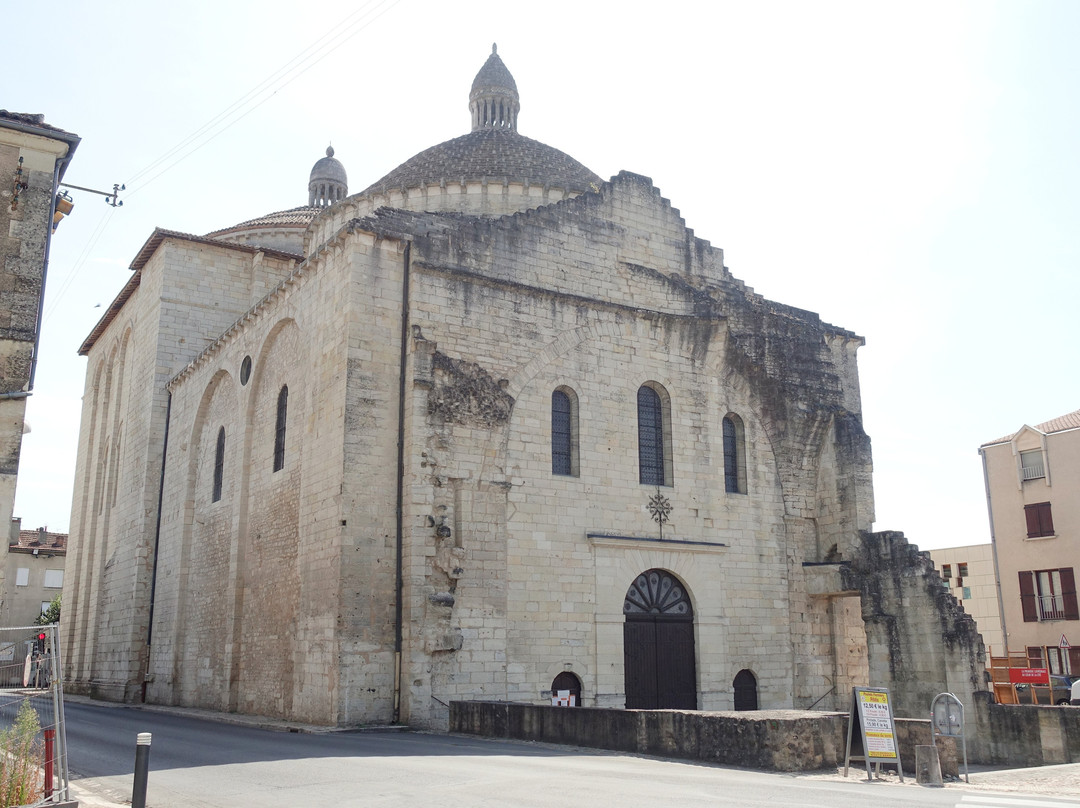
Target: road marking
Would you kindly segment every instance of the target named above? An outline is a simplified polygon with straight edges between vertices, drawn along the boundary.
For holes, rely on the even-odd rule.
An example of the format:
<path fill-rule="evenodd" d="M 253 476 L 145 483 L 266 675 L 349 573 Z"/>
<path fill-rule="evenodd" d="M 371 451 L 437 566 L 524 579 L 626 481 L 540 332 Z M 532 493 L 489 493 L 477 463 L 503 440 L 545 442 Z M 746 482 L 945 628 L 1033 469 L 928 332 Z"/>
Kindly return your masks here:
<path fill-rule="evenodd" d="M 1063 808 L 1080 804 L 1074 801 L 1065 801 L 1053 799 L 1038 798 L 1034 799 L 1014 798 L 996 796 L 965 794 L 957 805 L 966 808 L 1001 808 L 1005 806 L 1018 806 L 1022 808 Z"/>

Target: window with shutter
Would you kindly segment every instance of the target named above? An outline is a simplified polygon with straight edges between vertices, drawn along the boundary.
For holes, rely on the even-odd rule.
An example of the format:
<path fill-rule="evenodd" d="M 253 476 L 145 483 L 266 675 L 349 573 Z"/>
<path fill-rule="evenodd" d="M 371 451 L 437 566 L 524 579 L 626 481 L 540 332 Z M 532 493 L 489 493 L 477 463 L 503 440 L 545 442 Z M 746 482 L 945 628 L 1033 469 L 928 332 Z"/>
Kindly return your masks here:
<path fill-rule="evenodd" d="M 1054 536 L 1054 531 L 1051 510 L 1051 503 L 1045 502 L 1025 506 L 1025 515 L 1027 530 L 1027 537 L 1032 538 L 1047 537 Z"/>

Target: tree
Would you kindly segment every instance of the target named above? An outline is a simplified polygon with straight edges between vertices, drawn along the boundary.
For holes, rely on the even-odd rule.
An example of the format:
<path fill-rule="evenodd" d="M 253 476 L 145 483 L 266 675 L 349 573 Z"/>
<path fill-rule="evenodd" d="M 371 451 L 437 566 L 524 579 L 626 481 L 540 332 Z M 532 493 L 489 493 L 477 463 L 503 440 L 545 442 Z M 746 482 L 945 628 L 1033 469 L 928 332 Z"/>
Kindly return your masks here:
<path fill-rule="evenodd" d="M 61 594 L 57 594 L 52 600 L 46 610 L 42 612 L 36 620 L 34 624 L 41 625 L 46 625 L 54 623 L 59 623 L 61 611 Z"/>

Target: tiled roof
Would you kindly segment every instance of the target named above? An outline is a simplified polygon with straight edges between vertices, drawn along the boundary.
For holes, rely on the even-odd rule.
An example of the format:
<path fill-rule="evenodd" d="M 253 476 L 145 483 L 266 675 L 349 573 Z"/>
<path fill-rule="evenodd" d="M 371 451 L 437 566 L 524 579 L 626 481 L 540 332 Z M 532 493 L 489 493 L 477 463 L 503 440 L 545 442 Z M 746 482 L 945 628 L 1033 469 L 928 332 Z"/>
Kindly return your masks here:
<path fill-rule="evenodd" d="M 41 550 L 56 553 L 65 553 L 69 534 L 45 531 L 44 536 L 37 530 L 20 530 L 17 543 L 9 543 L 9 549 L 31 550 Z"/>
<path fill-rule="evenodd" d="M 1080 409 L 1034 426 L 1033 428 L 1043 433 L 1048 434 L 1074 429 L 1080 428 Z M 1016 433 L 1014 432 L 1000 438 L 982 444 L 983 447 L 1011 441 Z"/>
<path fill-rule="evenodd" d="M 264 227 L 272 227 L 291 226 L 306 227 L 314 219 L 321 209 L 317 207 L 303 206 L 295 208 L 272 213 L 206 234 L 206 238 L 212 238 L 218 235 L 233 231 Z"/>
<path fill-rule="evenodd" d="M 367 188 L 363 195 L 403 188 L 412 188 L 445 182 L 474 181 L 527 181 L 533 185 L 544 185 L 580 193 L 602 184 L 601 178 L 583 165 L 561 151 L 507 129 L 481 129 L 434 146 L 416 155 Z"/>
<path fill-rule="evenodd" d="M 65 134 L 71 134 L 59 128 L 45 123 L 45 116 L 39 113 L 37 114 L 12 112 L 5 109 L 0 109 L 0 120 L 6 120 L 21 124 Z"/>

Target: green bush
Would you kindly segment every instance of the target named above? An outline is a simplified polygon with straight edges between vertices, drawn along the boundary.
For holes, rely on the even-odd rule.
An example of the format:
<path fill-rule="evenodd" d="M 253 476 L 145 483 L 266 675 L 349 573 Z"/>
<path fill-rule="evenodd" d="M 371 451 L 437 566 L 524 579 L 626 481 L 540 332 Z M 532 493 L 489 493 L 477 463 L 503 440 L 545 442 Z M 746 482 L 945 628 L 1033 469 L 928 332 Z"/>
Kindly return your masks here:
<path fill-rule="evenodd" d="M 41 767 L 44 761 L 44 747 L 38 715 L 28 700 L 23 700 L 13 725 L 6 730 L 0 731 L 0 805 L 4 808 L 33 803 L 43 796 L 43 780 Z"/>

